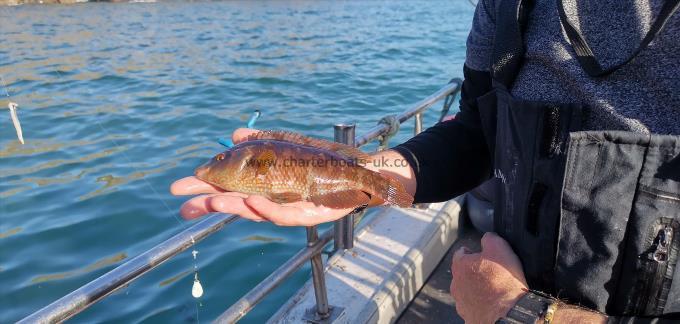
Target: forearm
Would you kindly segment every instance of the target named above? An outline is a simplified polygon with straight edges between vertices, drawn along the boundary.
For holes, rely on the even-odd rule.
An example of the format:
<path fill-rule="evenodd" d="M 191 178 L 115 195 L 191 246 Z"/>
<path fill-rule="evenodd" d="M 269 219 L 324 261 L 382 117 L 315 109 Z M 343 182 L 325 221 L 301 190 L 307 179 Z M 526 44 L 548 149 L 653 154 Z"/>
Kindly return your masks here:
<path fill-rule="evenodd" d="M 399 153 L 393 150 L 385 150 L 372 155 L 373 161 L 367 165 L 367 168 L 380 173 L 394 178 L 402 183 L 409 194 L 413 196 L 416 191 L 416 180 L 414 170 L 405 158 Z"/>
<path fill-rule="evenodd" d="M 469 121 L 470 117 L 462 115 L 454 120 L 440 123 L 430 128 L 408 141 L 393 148 L 403 156 L 412 167 L 417 184 L 414 196 L 416 202 L 437 202 L 451 199 L 472 189 L 490 177 L 490 159 L 488 149 L 481 130 L 476 123 Z"/>
<path fill-rule="evenodd" d="M 558 307 L 556 311 L 552 322 L 556 324 L 579 324 L 583 323 L 604 324 L 607 322 L 607 318 L 605 315 L 569 305 L 563 304 Z"/>
<path fill-rule="evenodd" d="M 476 71 L 464 67 L 465 79 L 462 87 L 460 111 L 454 120 L 439 123 L 419 134 L 408 141 L 392 148 L 400 153 L 411 165 L 417 185 L 414 194 L 415 202 L 434 202 L 448 200 L 472 189 L 491 176 L 491 157 L 482 128 L 481 120 L 477 104 L 477 98 L 487 93 L 491 87 L 491 79 L 489 73 L 484 71 Z"/>

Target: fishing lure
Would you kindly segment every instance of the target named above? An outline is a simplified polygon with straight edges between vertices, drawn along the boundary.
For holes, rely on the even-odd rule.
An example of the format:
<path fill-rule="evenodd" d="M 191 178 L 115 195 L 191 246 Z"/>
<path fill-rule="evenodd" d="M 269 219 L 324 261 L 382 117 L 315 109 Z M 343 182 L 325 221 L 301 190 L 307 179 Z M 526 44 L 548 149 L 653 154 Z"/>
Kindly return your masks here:
<path fill-rule="evenodd" d="M 18 139 L 21 144 L 25 144 L 23 136 L 23 134 L 20 122 L 18 116 L 17 112 L 18 104 L 9 101 L 8 108 L 10 112 L 10 116 L 16 131 Z"/>
<path fill-rule="evenodd" d="M 253 114 L 249 120 L 247 124 L 247 128 L 253 128 L 257 119 L 261 116 L 261 112 L 259 110 L 255 110 Z M 220 138 L 219 137 L 218 142 L 218 143 L 228 148 L 230 148 L 234 146 L 234 144 L 230 139 Z"/>

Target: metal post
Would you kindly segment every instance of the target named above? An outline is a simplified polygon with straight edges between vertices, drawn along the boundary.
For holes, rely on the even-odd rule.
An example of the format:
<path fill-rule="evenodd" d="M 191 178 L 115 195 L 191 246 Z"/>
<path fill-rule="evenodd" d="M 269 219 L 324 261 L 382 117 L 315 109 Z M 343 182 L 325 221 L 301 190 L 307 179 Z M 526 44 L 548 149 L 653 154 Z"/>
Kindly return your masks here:
<path fill-rule="evenodd" d="M 331 324 L 338 323 L 338 319 L 344 316 L 344 308 L 335 306 L 329 305 L 328 300 L 321 249 L 318 249 L 310 258 L 312 274 L 312 279 L 316 302 L 316 307 L 307 310 L 301 319 L 307 322 L 315 324 Z M 306 227 L 307 239 L 307 245 L 310 250 L 315 246 L 319 245 L 318 231 L 316 226 Z M 327 239 L 322 236 L 321 240 Z"/>
<path fill-rule="evenodd" d="M 329 308 L 325 280 L 322 258 L 320 252 L 311 257 L 312 276 L 316 302 L 316 312 L 318 316 L 318 319 L 326 319 L 329 315 Z M 316 226 L 306 227 L 307 237 L 307 244 L 309 247 L 313 246 L 318 240 L 318 232 Z"/>
<path fill-rule="evenodd" d="M 416 113 L 414 117 L 415 124 L 414 129 L 414 136 L 417 135 L 422 132 L 422 113 Z"/>
<path fill-rule="evenodd" d="M 319 255 L 323 249 L 333 238 L 333 233 L 329 230 L 320 236 L 314 245 L 303 248 L 278 268 L 240 299 L 233 304 L 216 319 L 213 323 L 224 324 L 229 324 L 236 323 L 247 314 L 262 300 L 285 280 L 294 273 L 306 262 L 311 259 L 315 255 Z M 331 311 L 331 317 L 336 313 L 341 314 L 343 308 L 333 307 Z M 316 309 L 312 309 L 311 319 L 316 317 Z"/>
<path fill-rule="evenodd" d="M 335 233 L 334 250 L 344 249 L 349 249 L 353 248 L 354 232 L 354 214 L 351 213 L 339 220 L 335 221 L 334 227 Z M 346 144 L 351 146 L 355 146 L 355 124 L 336 124 L 334 127 L 334 141 Z"/>

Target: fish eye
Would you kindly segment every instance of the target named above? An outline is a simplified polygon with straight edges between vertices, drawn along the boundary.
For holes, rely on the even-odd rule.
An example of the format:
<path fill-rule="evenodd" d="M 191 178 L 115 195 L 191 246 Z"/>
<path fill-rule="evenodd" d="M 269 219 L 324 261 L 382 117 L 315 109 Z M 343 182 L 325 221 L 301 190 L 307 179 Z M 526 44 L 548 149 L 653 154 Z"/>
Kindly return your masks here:
<path fill-rule="evenodd" d="M 225 154 L 223 153 L 221 153 L 217 155 L 216 154 L 215 159 L 218 161 L 220 161 L 224 159 L 225 158 Z"/>

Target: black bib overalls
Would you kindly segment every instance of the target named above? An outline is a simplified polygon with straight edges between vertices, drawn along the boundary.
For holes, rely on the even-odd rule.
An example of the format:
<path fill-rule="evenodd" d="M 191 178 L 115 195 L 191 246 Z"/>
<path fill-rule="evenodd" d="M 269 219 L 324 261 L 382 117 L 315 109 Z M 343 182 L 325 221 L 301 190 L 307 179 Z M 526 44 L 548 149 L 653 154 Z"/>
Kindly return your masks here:
<path fill-rule="evenodd" d="M 651 135 L 618 131 L 583 131 L 580 125 L 589 108 L 581 103 L 561 104 L 521 100 L 512 97 L 509 90 L 521 64 L 524 53 L 522 31 L 531 5 L 522 5 L 522 0 L 505 0 L 499 5 L 492 66 L 493 90 L 477 100 L 487 143 L 494 159 L 494 176 L 501 182 L 495 202 L 495 230 L 509 242 L 522 261 L 529 286 L 566 300 L 612 315 L 656 316 L 680 311 L 680 272 L 676 268 L 680 246 L 680 136 Z M 587 63 L 588 57 L 578 57 L 582 65 Z M 604 71 L 600 77 L 605 77 L 610 71 Z"/>

